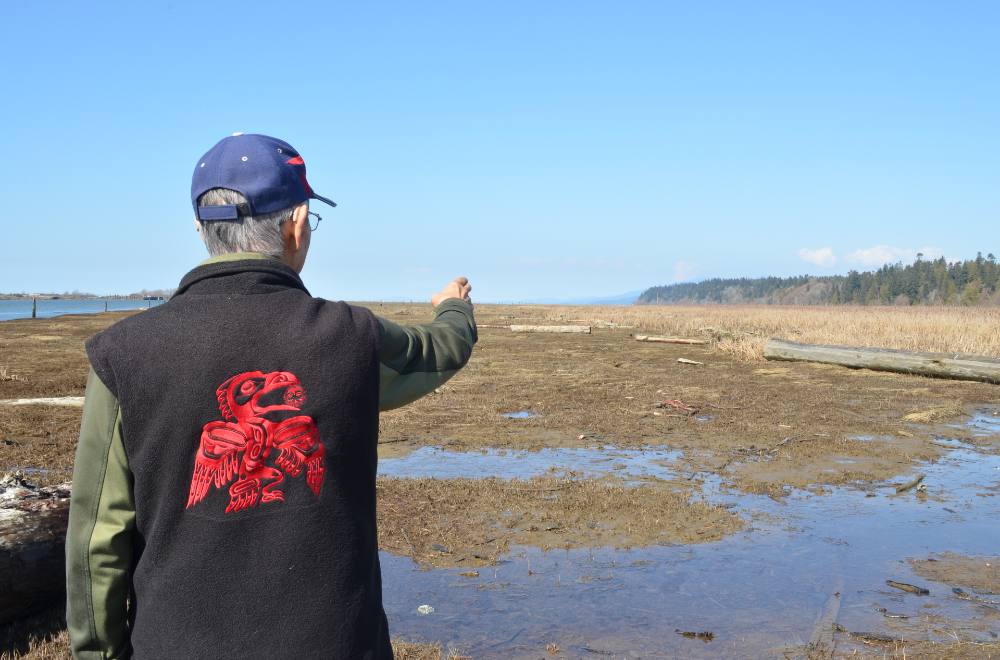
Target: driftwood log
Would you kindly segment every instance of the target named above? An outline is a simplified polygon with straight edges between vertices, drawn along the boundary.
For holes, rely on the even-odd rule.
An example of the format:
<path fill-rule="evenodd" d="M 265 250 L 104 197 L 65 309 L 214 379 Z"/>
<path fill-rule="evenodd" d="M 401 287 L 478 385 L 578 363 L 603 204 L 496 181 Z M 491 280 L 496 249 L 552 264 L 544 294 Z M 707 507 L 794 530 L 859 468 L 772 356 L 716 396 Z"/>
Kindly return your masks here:
<path fill-rule="evenodd" d="M 648 335 L 634 335 L 636 341 L 644 342 L 673 344 L 692 345 L 707 345 L 709 340 L 675 337 Z"/>
<path fill-rule="evenodd" d="M 0 481 L 0 625 L 61 602 L 65 597 L 65 563 L 64 546 L 69 510 L 70 484 L 39 488 L 27 483 L 20 474 L 5 475 Z"/>
<path fill-rule="evenodd" d="M 511 325 L 509 329 L 513 332 L 553 333 L 576 333 L 591 334 L 591 326 L 587 325 Z"/>
<path fill-rule="evenodd" d="M 983 356 L 900 351 L 889 349 L 803 344 L 770 338 L 764 346 L 764 357 L 771 360 L 807 361 L 844 366 L 952 379 L 969 380 L 1000 384 L 1000 360 Z"/>

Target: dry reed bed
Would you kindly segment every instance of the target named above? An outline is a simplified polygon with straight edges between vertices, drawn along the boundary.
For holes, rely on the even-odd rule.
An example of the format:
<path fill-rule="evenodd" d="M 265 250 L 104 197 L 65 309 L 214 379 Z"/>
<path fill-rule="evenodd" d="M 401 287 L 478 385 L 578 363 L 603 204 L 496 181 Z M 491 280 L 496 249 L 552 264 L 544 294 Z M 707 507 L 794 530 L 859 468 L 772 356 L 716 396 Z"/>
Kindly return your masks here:
<path fill-rule="evenodd" d="M 479 305 L 476 313 L 482 322 L 512 323 L 528 317 L 550 323 L 586 322 L 596 327 L 633 326 L 634 331 L 711 338 L 716 349 L 749 362 L 763 361 L 762 349 L 766 339 L 773 337 L 808 343 L 865 346 L 948 353 L 965 353 L 1000 357 L 1000 308 L 984 307 L 943 307 L 775 306 L 753 305 L 727 306 L 521 306 Z"/>

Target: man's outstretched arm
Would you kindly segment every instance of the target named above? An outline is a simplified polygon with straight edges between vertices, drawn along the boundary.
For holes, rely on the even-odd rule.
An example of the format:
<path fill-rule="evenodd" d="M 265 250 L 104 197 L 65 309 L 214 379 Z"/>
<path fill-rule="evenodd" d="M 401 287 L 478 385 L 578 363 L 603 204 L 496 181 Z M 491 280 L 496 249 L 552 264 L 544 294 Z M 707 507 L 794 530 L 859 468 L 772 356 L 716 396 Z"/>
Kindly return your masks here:
<path fill-rule="evenodd" d="M 404 326 L 378 317 L 381 337 L 380 360 L 381 364 L 380 409 L 387 410 L 405 405 L 427 394 L 445 382 L 466 364 L 478 339 L 472 304 L 469 298 L 471 287 L 465 278 L 458 278 L 432 299 L 436 314 L 432 323 L 414 326 Z"/>
<path fill-rule="evenodd" d="M 85 403 L 75 464 L 66 545 L 67 601 L 67 623 L 74 658 L 91 660 L 125 657 L 128 649 L 127 607 L 135 516 L 131 475 L 122 440 L 121 410 L 115 396 L 91 369 L 88 378 Z"/>

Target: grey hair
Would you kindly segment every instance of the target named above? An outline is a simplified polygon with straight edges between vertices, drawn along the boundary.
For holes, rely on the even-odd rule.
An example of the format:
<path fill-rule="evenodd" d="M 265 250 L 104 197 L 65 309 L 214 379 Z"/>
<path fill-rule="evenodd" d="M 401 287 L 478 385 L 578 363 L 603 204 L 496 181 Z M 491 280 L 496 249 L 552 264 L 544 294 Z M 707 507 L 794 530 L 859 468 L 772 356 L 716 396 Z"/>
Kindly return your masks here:
<path fill-rule="evenodd" d="M 275 212 L 251 216 L 247 215 L 243 216 L 237 221 L 198 221 L 200 234 L 210 255 L 215 256 L 238 252 L 257 252 L 280 258 L 284 251 L 284 242 L 281 230 L 282 223 L 292 220 L 294 207 Z M 198 198 L 198 206 L 233 205 L 248 204 L 247 197 L 236 191 L 224 188 L 212 188 Z"/>

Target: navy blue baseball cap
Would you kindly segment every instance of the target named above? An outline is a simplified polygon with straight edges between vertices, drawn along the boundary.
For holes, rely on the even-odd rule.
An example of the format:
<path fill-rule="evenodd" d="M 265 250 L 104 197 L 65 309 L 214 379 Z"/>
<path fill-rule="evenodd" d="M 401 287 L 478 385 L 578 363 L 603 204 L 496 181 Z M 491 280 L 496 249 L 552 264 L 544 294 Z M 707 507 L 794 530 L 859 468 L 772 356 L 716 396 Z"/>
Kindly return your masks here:
<path fill-rule="evenodd" d="M 306 179 L 306 166 L 300 154 L 286 142 L 266 135 L 237 133 L 221 140 L 199 159 L 192 178 L 191 197 L 197 219 L 204 221 L 236 221 L 242 216 L 271 213 L 293 207 L 309 199 L 317 199 L 335 208 L 334 202 L 314 192 Z M 234 205 L 198 206 L 199 197 L 212 188 L 225 188 L 237 191 L 247 198 L 250 208 L 241 208 Z"/>

